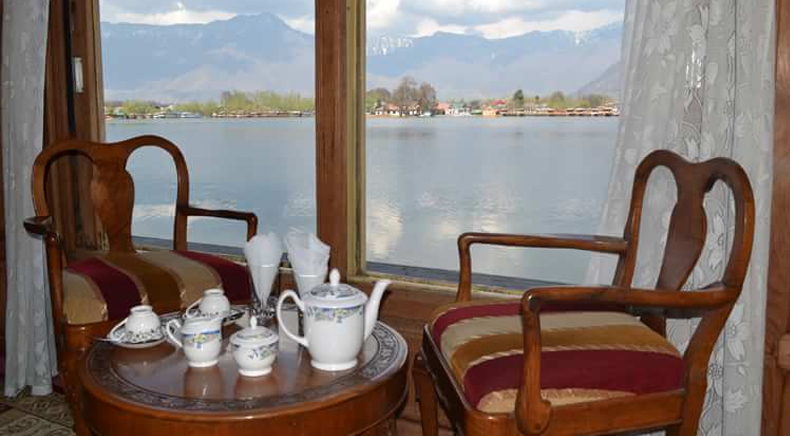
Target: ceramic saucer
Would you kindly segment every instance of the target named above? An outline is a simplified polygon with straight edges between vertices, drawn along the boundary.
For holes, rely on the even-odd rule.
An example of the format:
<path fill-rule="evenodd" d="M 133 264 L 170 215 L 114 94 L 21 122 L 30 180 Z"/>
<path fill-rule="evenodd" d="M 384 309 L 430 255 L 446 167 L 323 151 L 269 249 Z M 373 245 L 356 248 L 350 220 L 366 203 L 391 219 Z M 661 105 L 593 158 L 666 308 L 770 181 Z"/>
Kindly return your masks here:
<path fill-rule="evenodd" d="M 166 338 L 162 329 L 158 330 L 158 334 L 134 335 L 126 331 L 125 326 L 121 326 L 116 332 L 117 338 L 110 337 L 108 333 L 107 339 L 113 344 L 122 348 L 139 349 L 154 347 L 164 342 Z"/>
<path fill-rule="evenodd" d="M 226 326 L 230 325 L 234 323 L 245 315 L 247 311 L 244 306 L 239 306 L 233 305 L 230 309 L 230 313 L 223 318 L 223 325 Z M 198 309 L 198 313 L 197 318 L 205 317 Z M 186 318 L 185 314 L 182 314 L 182 319 Z"/>

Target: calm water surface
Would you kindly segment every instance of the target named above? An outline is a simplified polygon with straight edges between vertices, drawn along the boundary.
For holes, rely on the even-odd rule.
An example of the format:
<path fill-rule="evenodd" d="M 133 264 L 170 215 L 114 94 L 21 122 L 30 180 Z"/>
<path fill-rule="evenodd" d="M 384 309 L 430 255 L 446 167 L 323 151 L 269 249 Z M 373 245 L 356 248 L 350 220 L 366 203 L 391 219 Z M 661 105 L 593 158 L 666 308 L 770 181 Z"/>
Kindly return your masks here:
<path fill-rule="evenodd" d="M 374 261 L 452 269 L 457 269 L 456 237 L 464 231 L 535 233 L 595 233 L 606 193 L 617 127 L 617 118 L 439 118 L 368 119 L 367 146 L 367 258 Z M 158 134 L 175 142 L 184 153 L 190 172 L 191 202 L 203 206 L 256 211 L 260 221 L 259 231 L 283 234 L 291 227 L 316 230 L 315 187 L 314 119 L 253 119 L 223 120 L 204 119 L 107 122 L 107 139 L 113 141 L 143 134 Z M 134 155 L 128 165 L 137 185 L 133 231 L 135 235 L 172 238 L 173 210 L 176 186 L 175 171 L 165 152 L 145 148 Z M 476 271 L 516 276 L 578 282 L 583 277 L 589 256 L 572 251 L 473 248 L 473 264 Z M 223 220 L 191 218 L 189 240 L 227 245 L 240 245 L 245 235 L 244 225 Z"/>

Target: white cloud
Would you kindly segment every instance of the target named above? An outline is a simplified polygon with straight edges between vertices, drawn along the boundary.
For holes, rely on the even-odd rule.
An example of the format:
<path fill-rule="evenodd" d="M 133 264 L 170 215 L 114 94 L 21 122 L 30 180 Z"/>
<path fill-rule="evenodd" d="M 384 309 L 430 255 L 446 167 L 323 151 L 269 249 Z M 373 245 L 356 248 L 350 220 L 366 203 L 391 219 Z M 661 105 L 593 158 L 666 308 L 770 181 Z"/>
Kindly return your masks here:
<path fill-rule="evenodd" d="M 226 20 L 234 17 L 239 14 L 217 10 L 197 11 L 187 9 L 182 2 L 176 2 L 176 9 L 171 11 L 159 13 L 147 13 L 125 12 L 119 10 L 109 16 L 102 12 L 102 17 L 103 21 L 158 25 L 189 24 L 202 24 L 219 20 Z"/>
<path fill-rule="evenodd" d="M 536 21 L 527 21 L 520 17 L 507 18 L 494 23 L 475 26 L 474 29 L 486 38 L 497 39 L 521 35 L 533 31 L 567 30 L 574 31 L 581 31 L 594 29 L 609 24 L 623 20 L 623 13 L 609 10 L 587 12 L 583 11 L 573 10 L 564 13 L 552 20 Z"/>
<path fill-rule="evenodd" d="M 415 34 L 412 36 L 417 37 L 431 36 L 437 32 L 441 32 L 462 34 L 466 33 L 467 28 L 466 26 L 449 24 L 445 25 L 440 24 L 435 20 L 428 18 L 422 20 L 417 24 Z"/>
<path fill-rule="evenodd" d="M 381 29 L 389 27 L 398 14 L 397 14 L 400 4 L 400 0 L 368 0 L 367 7 L 367 24 L 370 29 Z"/>
<path fill-rule="evenodd" d="M 460 15 L 474 13 L 498 13 L 513 12 L 531 10 L 540 7 L 542 2 L 526 0 L 409 0 L 410 6 L 415 9 L 434 12 L 449 15 Z"/>
<path fill-rule="evenodd" d="M 313 16 L 305 16 L 293 18 L 289 18 L 284 16 L 279 16 L 279 18 L 286 22 L 288 26 L 299 31 L 313 35 L 315 32 L 315 20 Z"/>

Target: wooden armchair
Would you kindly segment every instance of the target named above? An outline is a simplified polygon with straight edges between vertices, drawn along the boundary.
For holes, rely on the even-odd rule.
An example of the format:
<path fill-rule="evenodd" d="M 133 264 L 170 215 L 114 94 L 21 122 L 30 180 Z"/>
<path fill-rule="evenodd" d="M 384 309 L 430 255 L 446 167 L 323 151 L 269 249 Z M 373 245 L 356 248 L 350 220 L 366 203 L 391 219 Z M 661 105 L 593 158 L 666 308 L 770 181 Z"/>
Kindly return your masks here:
<path fill-rule="evenodd" d="M 437 435 L 437 394 L 455 428 L 465 435 L 596 435 L 664 428 L 671 435 L 695 436 L 706 392 L 708 365 L 711 351 L 741 291 L 751 253 L 754 223 L 754 198 L 746 174 L 734 161 L 721 158 L 692 164 L 669 151 L 653 151 L 636 170 L 629 217 L 622 238 L 566 235 L 540 236 L 469 233 L 458 238 L 461 267 L 457 302 L 441 309 L 423 331 L 423 342 L 413 372 L 425 436 Z M 470 246 L 474 244 L 575 249 L 619 255 L 613 286 L 536 288 L 526 291 L 520 301 L 485 303 L 471 300 L 471 267 Z M 679 197 L 672 213 L 663 260 L 655 289 L 632 288 L 643 202 L 648 178 L 657 167 L 667 167 L 676 179 Z M 732 190 L 735 206 L 735 225 L 731 252 L 722 279 L 698 290 L 680 291 L 704 249 L 707 223 L 703 204 L 704 196 L 720 179 Z M 665 337 L 665 318 L 702 318 L 683 355 Z"/>
<path fill-rule="evenodd" d="M 142 136 L 116 143 L 106 144 L 69 140 L 47 147 L 37 156 L 33 168 L 33 199 L 37 216 L 24 221 L 27 231 L 44 238 L 60 373 L 73 412 L 77 434 L 88 434 L 82 425 L 78 399 L 79 385 L 76 366 L 81 356 L 97 337 L 102 337 L 137 304 L 151 304 L 159 314 L 182 309 L 200 297 L 205 289 L 222 286 L 231 301 L 239 302 L 250 301 L 252 289 L 248 271 L 246 267 L 216 256 L 186 250 L 187 218 L 191 216 L 204 216 L 246 221 L 248 240 L 256 234 L 257 218 L 251 213 L 197 208 L 189 205 L 189 184 L 187 167 L 182 154 L 172 142 L 158 136 Z M 92 161 L 94 168 L 90 189 L 93 205 L 107 235 L 110 250 L 89 258 L 68 262 L 62 245 L 62 237 L 54 229 L 46 192 L 46 175 L 51 162 L 68 153 L 79 153 Z M 139 253 L 133 247 L 131 231 L 134 191 L 133 180 L 125 168 L 131 152 L 146 146 L 160 147 L 172 157 L 177 171 L 177 192 L 173 241 L 173 250 Z"/>

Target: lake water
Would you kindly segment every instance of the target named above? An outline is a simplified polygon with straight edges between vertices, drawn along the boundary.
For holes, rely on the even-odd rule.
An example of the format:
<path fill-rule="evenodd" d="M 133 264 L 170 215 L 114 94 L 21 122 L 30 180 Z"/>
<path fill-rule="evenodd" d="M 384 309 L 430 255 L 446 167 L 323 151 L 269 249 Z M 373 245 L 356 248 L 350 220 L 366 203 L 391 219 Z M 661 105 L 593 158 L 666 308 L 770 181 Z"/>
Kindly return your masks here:
<path fill-rule="evenodd" d="M 440 117 L 432 118 L 368 118 L 367 143 L 367 259 L 373 261 L 457 270 L 456 237 L 466 231 L 533 233 L 593 233 L 597 228 L 610 174 L 617 127 L 617 118 L 516 118 Z M 198 119 L 188 120 L 108 121 L 107 140 L 113 141 L 143 134 L 162 135 L 177 144 L 185 155 L 190 172 L 192 204 L 255 211 L 260 219 L 259 231 L 283 234 L 293 227 L 315 231 L 315 184 L 314 119 Z M 134 235 L 171 238 L 176 173 L 166 153 L 145 148 L 134 155 L 128 165 L 137 185 L 133 229 Z M 473 249 L 474 271 L 550 280 L 577 281 L 583 277 L 589 256 L 580 252 L 482 247 Z M 191 241 L 239 246 L 244 239 L 245 225 L 223 220 L 192 218 L 188 237 Z"/>

